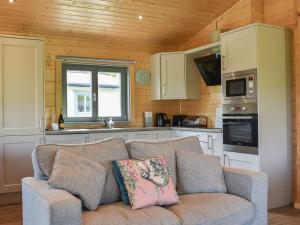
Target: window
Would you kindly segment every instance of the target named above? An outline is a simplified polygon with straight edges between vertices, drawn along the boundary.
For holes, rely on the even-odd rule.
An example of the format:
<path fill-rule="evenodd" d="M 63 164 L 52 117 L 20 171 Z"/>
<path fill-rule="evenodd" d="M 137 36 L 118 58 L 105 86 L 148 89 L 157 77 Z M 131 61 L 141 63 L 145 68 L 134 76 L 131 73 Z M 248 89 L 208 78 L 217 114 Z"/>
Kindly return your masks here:
<path fill-rule="evenodd" d="M 127 67 L 121 67 L 95 66 L 85 65 L 63 64 L 63 85 L 62 89 L 63 97 L 63 110 L 66 122 L 94 122 L 99 120 L 112 118 L 117 121 L 128 121 L 128 106 L 129 100 Z"/>

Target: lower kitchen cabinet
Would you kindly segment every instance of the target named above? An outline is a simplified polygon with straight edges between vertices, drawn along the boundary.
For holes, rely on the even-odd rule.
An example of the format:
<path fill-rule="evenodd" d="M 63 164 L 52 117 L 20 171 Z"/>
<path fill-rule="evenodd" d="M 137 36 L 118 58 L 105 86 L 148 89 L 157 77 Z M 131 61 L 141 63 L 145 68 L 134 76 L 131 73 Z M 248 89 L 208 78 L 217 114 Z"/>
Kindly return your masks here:
<path fill-rule="evenodd" d="M 88 141 L 88 134 L 66 134 L 62 135 L 58 134 L 59 135 L 46 135 L 46 144 L 78 144 L 87 143 Z"/>
<path fill-rule="evenodd" d="M 93 133 L 89 134 L 88 141 L 89 142 L 95 142 L 110 138 L 123 138 L 125 141 L 127 138 L 127 133 L 125 132 L 111 132 L 107 133 Z"/>
<path fill-rule="evenodd" d="M 224 152 L 224 165 L 230 167 L 240 168 L 244 169 L 248 169 L 256 171 L 260 171 L 259 160 L 259 156 L 257 155 L 248 154 L 232 152 L 226 152 L 228 151 Z"/>
<path fill-rule="evenodd" d="M 207 142 L 200 142 L 201 147 L 204 154 L 209 155 L 213 155 L 213 153 L 212 149 L 210 149 Z"/>
<path fill-rule="evenodd" d="M 34 135 L 32 136 L 10 136 L 0 137 L 0 193 L 20 192 L 21 188 L 21 179 L 29 176 L 33 176 L 33 170 L 31 158 L 31 155 L 37 144 L 42 144 L 43 140 L 43 135 Z"/>
<path fill-rule="evenodd" d="M 154 137 L 154 132 L 152 131 L 141 131 L 139 132 L 128 132 L 127 135 L 127 140 L 152 140 L 156 139 Z"/>
<path fill-rule="evenodd" d="M 156 131 L 154 132 L 154 136 L 155 140 L 170 139 L 173 137 L 172 132 L 171 130 L 162 130 L 160 131 Z"/>
<path fill-rule="evenodd" d="M 183 136 L 183 131 L 181 130 L 172 130 L 172 137 L 174 138 L 178 138 Z"/>
<path fill-rule="evenodd" d="M 199 140 L 201 146 L 204 153 L 204 154 L 216 156 L 220 157 L 220 160 L 223 164 L 223 152 L 222 145 L 223 141 L 222 137 L 222 133 L 202 132 L 186 131 L 182 131 L 182 136 L 197 136 Z"/>

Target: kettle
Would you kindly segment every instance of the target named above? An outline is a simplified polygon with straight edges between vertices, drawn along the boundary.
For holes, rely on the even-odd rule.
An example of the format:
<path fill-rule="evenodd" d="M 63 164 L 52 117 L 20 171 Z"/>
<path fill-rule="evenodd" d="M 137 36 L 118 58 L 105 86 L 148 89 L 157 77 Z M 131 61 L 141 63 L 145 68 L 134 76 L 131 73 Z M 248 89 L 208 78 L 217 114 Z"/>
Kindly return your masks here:
<path fill-rule="evenodd" d="M 167 114 L 165 113 L 156 113 L 156 126 L 159 127 L 163 127 L 167 125 L 169 125 L 170 121 L 169 119 L 168 121 Z"/>

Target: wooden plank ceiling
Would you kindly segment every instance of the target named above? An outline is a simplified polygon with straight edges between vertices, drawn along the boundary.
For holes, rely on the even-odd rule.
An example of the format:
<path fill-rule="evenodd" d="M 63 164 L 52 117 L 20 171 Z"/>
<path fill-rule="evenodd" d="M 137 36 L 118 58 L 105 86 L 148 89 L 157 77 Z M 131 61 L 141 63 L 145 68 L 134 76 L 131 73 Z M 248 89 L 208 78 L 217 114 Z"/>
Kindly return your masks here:
<path fill-rule="evenodd" d="M 113 40 L 136 41 L 153 45 L 179 46 L 187 41 L 198 32 L 237 1 L 238 0 L 139 0 L 15 0 L 15 3 L 9 3 L 8 0 L 0 0 L 0 31 L 19 33 L 28 33 L 46 35 L 60 35 L 72 37 L 80 36 L 83 37 L 93 37 L 102 40 Z M 138 19 L 139 14 L 143 16 L 143 20 Z"/>

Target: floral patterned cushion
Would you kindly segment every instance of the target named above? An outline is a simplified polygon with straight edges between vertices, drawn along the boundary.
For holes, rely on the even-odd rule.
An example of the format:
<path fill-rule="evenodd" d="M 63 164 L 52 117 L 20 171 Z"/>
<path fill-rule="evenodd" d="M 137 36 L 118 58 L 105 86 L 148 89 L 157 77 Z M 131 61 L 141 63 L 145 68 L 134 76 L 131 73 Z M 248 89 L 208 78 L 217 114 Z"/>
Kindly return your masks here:
<path fill-rule="evenodd" d="M 131 206 L 133 209 L 137 209 L 149 206 L 158 205 L 167 205 L 174 204 L 178 202 L 178 196 L 176 191 L 171 177 L 168 172 L 167 163 L 163 156 L 148 159 L 140 160 L 135 159 L 129 160 L 120 160 L 116 162 L 124 179 L 124 181 L 128 194 Z"/>

